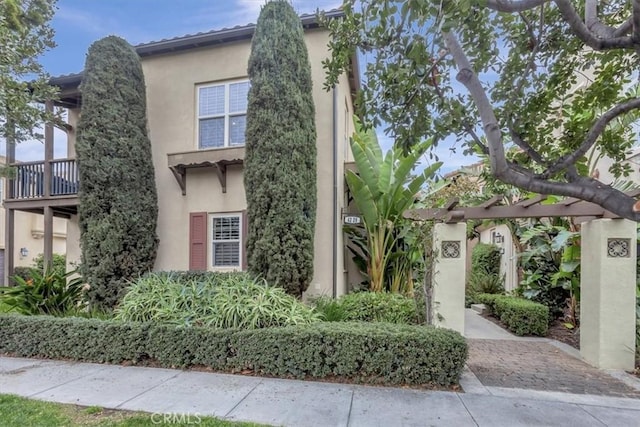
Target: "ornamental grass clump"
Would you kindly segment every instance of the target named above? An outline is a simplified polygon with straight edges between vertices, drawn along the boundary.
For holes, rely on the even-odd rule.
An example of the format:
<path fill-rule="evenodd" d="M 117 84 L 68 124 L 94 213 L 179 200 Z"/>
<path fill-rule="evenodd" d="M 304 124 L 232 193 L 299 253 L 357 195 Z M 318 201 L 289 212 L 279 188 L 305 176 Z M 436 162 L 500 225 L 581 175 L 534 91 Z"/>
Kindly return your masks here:
<path fill-rule="evenodd" d="M 116 319 L 124 321 L 156 322 L 177 325 L 191 325 L 227 328 L 256 329 L 277 326 L 285 326 L 311 323 L 319 320 L 319 316 L 313 310 L 285 292 L 282 288 L 271 287 L 264 281 L 242 273 L 205 276 L 199 279 L 176 280 L 169 274 L 150 274 L 139 279 L 131 285 L 121 304 L 116 310 Z"/>

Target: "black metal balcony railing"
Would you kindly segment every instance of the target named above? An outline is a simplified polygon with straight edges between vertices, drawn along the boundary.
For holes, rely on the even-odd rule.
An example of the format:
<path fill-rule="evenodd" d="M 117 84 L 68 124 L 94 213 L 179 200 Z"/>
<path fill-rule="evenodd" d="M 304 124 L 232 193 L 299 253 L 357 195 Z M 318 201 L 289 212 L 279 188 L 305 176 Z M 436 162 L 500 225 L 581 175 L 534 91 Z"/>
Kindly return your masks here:
<path fill-rule="evenodd" d="M 14 199 L 32 199 L 45 197 L 45 161 L 37 162 L 25 162 L 12 165 L 15 170 L 15 176 L 11 181 L 11 193 L 7 196 Z M 79 178 L 77 165 L 75 159 L 60 159 L 49 161 L 51 167 L 50 196 L 57 196 L 77 194 L 79 185 Z"/>

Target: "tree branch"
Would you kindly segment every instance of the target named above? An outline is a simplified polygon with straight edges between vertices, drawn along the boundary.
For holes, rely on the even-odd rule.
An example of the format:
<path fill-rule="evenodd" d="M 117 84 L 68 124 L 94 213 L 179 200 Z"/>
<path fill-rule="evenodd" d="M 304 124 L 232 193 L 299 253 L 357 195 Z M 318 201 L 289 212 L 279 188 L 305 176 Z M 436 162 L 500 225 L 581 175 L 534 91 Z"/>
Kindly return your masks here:
<path fill-rule="evenodd" d="M 478 109 L 484 128 L 488 143 L 489 157 L 492 173 L 495 177 L 504 182 L 527 190 L 544 194 L 551 194 L 577 198 L 595 203 L 612 212 L 622 217 L 636 221 L 640 220 L 640 213 L 634 211 L 635 199 L 594 179 L 577 176 L 570 172 L 573 179 L 570 183 L 551 181 L 538 178 L 530 171 L 520 167 L 515 168 L 506 161 L 501 130 L 489 99 L 477 75 L 473 70 L 468 58 L 459 44 L 456 37 L 451 32 L 443 32 L 443 38 L 451 54 L 458 69 L 457 79 L 465 86 L 470 93 Z"/>
<path fill-rule="evenodd" d="M 586 27 L 596 35 L 602 38 L 609 38 L 613 36 L 615 29 L 609 26 L 604 24 L 598 19 L 597 12 L 597 0 L 585 0 L 585 18 L 584 20 Z"/>
<path fill-rule="evenodd" d="M 511 13 L 516 12 L 521 12 L 532 9 L 550 1 L 551 0 L 487 0 L 487 7 L 495 11 Z"/>
<path fill-rule="evenodd" d="M 594 0 L 588 0 L 586 6 L 587 6 L 586 13 L 590 21 L 585 24 L 570 0 L 488 0 L 486 5 L 489 9 L 501 12 L 511 13 L 527 11 L 551 1 L 556 4 L 564 19 L 568 23 L 575 34 L 587 45 L 596 50 L 603 50 L 619 48 L 631 49 L 634 48 L 634 42 L 640 41 L 640 4 L 640 0 L 634 0 L 634 30 L 638 27 L 639 35 L 638 39 L 627 36 L 617 35 L 615 30 L 599 22 L 591 4 Z M 635 24 L 636 16 L 637 15 L 638 25 Z"/>
<path fill-rule="evenodd" d="M 501 130 L 492 107 L 482 85 L 474 71 L 466 55 L 462 49 L 455 36 L 449 32 L 443 32 L 444 41 L 458 68 L 458 74 L 456 77 L 469 91 L 478 109 L 481 120 L 483 124 L 488 143 L 490 165 L 495 174 L 503 173 L 507 167 L 502 137 Z"/>
<path fill-rule="evenodd" d="M 633 4 L 632 15 L 631 20 L 632 18 L 632 32 L 631 39 L 636 43 L 640 42 L 640 0 L 633 0 Z"/>
<path fill-rule="evenodd" d="M 633 27 L 633 18 L 629 18 L 616 29 L 614 31 L 612 34 L 613 37 L 618 37 L 627 34 Z"/>
<path fill-rule="evenodd" d="M 513 142 L 527 154 L 531 158 L 542 166 L 546 164 L 546 163 L 539 153 L 532 148 L 527 142 L 523 140 L 519 133 L 515 132 L 515 127 L 511 119 L 509 119 L 508 128 Z"/>
<path fill-rule="evenodd" d="M 596 50 L 604 50 L 621 48 L 628 49 L 634 48 L 634 40 L 630 37 L 626 36 L 601 38 L 598 34 L 592 32 L 582 20 L 577 11 L 570 0 L 553 0 L 556 4 L 564 19 L 569 25 L 575 34 L 587 45 Z M 636 3 L 640 3 L 640 0 L 634 0 L 634 8 Z"/>
<path fill-rule="evenodd" d="M 635 98 L 622 103 L 618 104 L 600 116 L 591 127 L 581 145 L 575 151 L 560 158 L 549 167 L 540 177 L 547 178 L 575 163 L 580 158 L 586 154 L 588 150 L 592 147 L 610 122 L 621 115 L 626 113 L 632 110 L 640 108 L 640 98 Z"/>

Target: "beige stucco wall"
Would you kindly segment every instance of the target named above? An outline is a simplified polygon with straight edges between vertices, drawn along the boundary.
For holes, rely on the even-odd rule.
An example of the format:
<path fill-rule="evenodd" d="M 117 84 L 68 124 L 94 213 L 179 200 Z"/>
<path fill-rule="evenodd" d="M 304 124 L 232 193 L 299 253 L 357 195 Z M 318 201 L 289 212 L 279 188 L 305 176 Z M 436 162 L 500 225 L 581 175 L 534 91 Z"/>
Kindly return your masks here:
<path fill-rule="evenodd" d="M 212 168 L 192 169 L 187 170 L 186 195 L 182 195 L 179 187 L 167 164 L 167 154 L 197 150 L 196 127 L 197 122 L 196 103 L 196 87 L 200 84 L 246 78 L 250 46 L 248 41 L 142 59 L 142 63 L 146 81 L 149 133 L 152 144 L 159 204 L 158 232 L 160 243 L 155 270 L 186 270 L 189 266 L 189 213 L 194 212 L 238 212 L 247 208 L 241 166 L 229 166 L 227 174 L 227 192 L 223 193 L 215 172 Z M 342 79 L 337 89 L 338 147 L 338 205 L 333 213 L 333 93 L 323 90 L 324 73 L 321 62 L 327 55 L 327 32 L 316 30 L 305 33 L 314 84 L 313 93 L 316 110 L 317 146 L 318 205 L 316 222 L 314 276 L 309 292 L 315 294 L 331 294 L 333 278 L 333 235 L 337 235 L 337 257 L 338 263 L 337 286 L 338 294 L 345 291 L 345 274 L 343 264 L 343 242 L 340 213 L 344 204 L 343 162 L 350 155 L 344 146 L 354 128 L 350 122 L 353 111 L 346 78 Z M 333 229 L 333 214 L 338 215 L 338 222 Z"/>
<path fill-rule="evenodd" d="M 78 215 L 73 215 L 67 222 L 67 240 L 66 238 L 67 246 L 66 258 L 67 266 L 67 271 L 75 270 L 79 266 L 81 258 L 79 222 Z"/>
<path fill-rule="evenodd" d="M 20 211 L 15 211 L 15 235 L 14 258 L 15 266 L 32 266 L 35 257 L 44 252 L 44 216 Z M 66 220 L 62 218 L 54 217 L 53 228 L 53 254 L 66 254 Z M 26 248 L 29 254 L 25 257 L 21 257 L 20 252 L 21 248 Z M 2 210 L 4 217 L 4 208 Z"/>
<path fill-rule="evenodd" d="M 26 212 L 16 211 L 14 219 L 15 225 L 14 266 L 32 266 L 35 258 L 44 252 L 43 230 L 44 230 L 43 224 L 44 216 Z M 53 253 L 65 255 L 66 251 L 66 220 L 61 218 L 54 217 L 54 226 Z M 0 249 L 5 250 L 5 228 L 0 226 Z M 5 217 L 5 209 L 0 206 L 0 221 L 4 225 Z M 20 255 L 21 248 L 26 248 L 28 253 L 25 257 Z"/>

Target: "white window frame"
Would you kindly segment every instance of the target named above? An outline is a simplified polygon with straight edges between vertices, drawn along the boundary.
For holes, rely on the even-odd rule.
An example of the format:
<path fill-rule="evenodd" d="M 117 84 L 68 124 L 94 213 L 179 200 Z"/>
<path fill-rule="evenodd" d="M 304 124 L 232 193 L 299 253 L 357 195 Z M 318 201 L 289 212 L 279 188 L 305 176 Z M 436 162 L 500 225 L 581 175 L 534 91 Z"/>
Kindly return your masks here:
<path fill-rule="evenodd" d="M 208 213 L 208 242 L 210 255 L 208 257 L 208 268 L 211 270 L 218 271 L 222 270 L 231 271 L 235 270 L 239 271 L 243 271 L 244 249 L 244 239 L 245 239 L 243 227 L 243 212 L 227 212 L 223 213 Z M 216 242 L 239 242 L 238 258 L 239 262 L 237 266 L 214 266 L 214 252 L 213 247 Z M 237 217 L 239 220 L 239 239 L 235 240 L 222 240 L 214 241 L 214 226 L 213 224 L 214 218 L 228 218 L 230 217 Z"/>
<path fill-rule="evenodd" d="M 230 119 L 235 116 L 240 116 L 244 115 L 246 117 L 247 111 L 230 113 L 229 109 L 230 99 L 230 87 L 232 84 L 243 83 L 250 83 L 248 78 L 217 82 L 213 83 L 201 84 L 196 85 L 196 147 L 198 150 L 219 149 L 233 147 L 244 147 L 246 144 L 230 145 Z M 203 119 L 211 119 L 213 118 L 224 118 L 224 134 L 223 145 L 220 147 L 201 147 L 200 142 L 200 121 Z M 201 89 L 212 87 L 218 87 L 220 86 L 224 86 L 224 113 L 220 114 L 206 115 L 200 116 L 200 97 Z"/>

